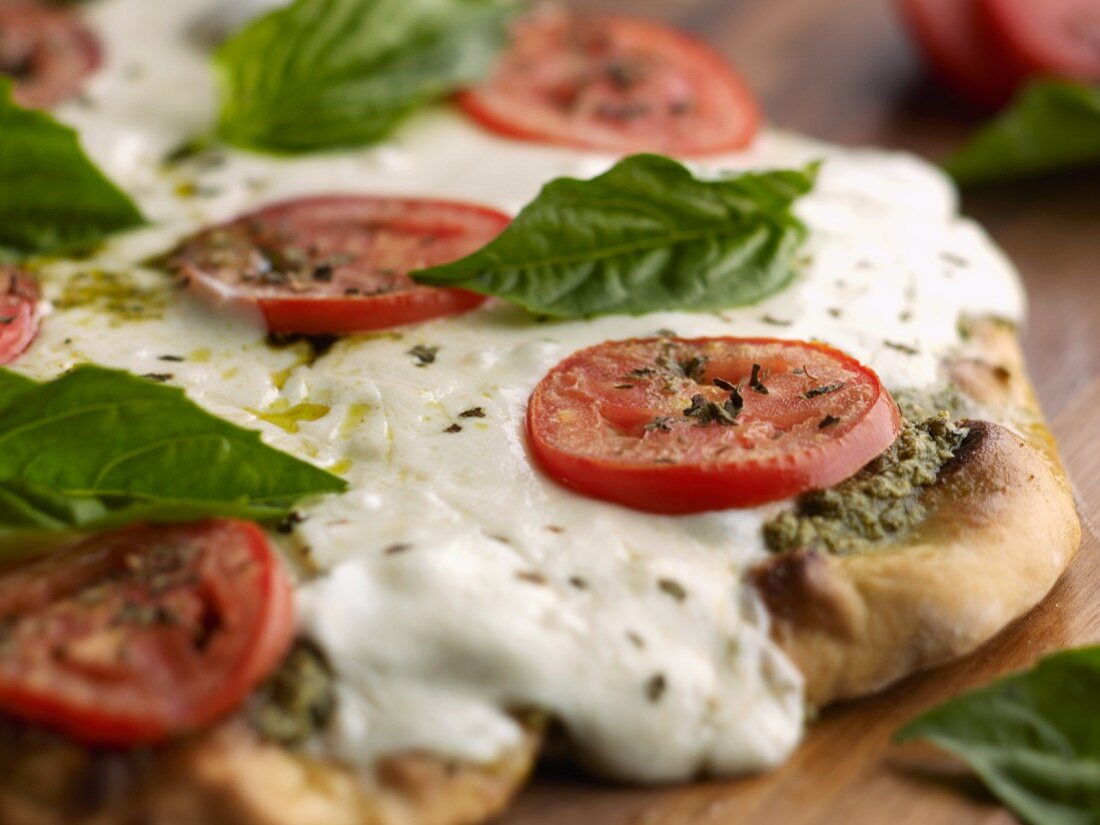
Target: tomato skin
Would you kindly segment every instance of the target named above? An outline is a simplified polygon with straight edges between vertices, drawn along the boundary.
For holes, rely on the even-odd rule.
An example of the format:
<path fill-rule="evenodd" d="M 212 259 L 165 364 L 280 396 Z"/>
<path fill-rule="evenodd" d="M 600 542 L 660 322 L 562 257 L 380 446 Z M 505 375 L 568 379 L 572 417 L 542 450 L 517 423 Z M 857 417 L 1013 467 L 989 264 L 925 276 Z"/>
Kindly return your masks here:
<path fill-rule="evenodd" d="M 19 357 L 33 341 L 37 334 L 39 326 L 37 304 L 40 296 L 37 283 L 17 268 L 0 266 L 0 287 L 3 291 L 0 295 L 0 333 L 0 365 L 10 364 Z"/>
<path fill-rule="evenodd" d="M 484 303 L 488 297 L 458 289 L 436 288 L 416 284 L 406 275 L 411 269 L 449 262 L 482 247 L 503 230 L 511 218 L 496 210 L 472 204 L 424 199 L 336 195 L 302 198 L 273 204 L 219 226 L 206 228 L 182 243 L 171 266 L 185 278 L 191 290 L 210 303 L 254 312 L 271 333 L 346 334 L 388 329 L 470 311 Z M 289 251 L 304 257 L 288 275 L 270 261 Z M 325 279 L 321 282 L 301 273 L 324 268 Z"/>
<path fill-rule="evenodd" d="M 900 429 L 900 413 L 875 375 L 847 356 L 823 345 L 767 339 L 667 339 L 688 350 L 718 344 L 746 347 L 791 347 L 791 357 L 811 351 L 837 361 L 849 374 L 868 383 L 855 425 L 837 429 L 836 436 L 793 446 L 788 452 L 756 458 L 751 452 L 725 453 L 723 458 L 707 458 L 690 443 L 682 449 L 689 457 L 674 461 L 646 459 L 644 449 L 625 458 L 623 449 L 581 451 L 556 435 L 554 421 L 574 414 L 550 388 L 556 374 L 566 396 L 574 394 L 577 408 L 598 408 L 598 424 L 587 418 L 578 427 L 598 446 L 601 427 L 611 421 L 623 430 L 635 430 L 653 413 L 650 407 L 635 416 L 628 403 L 606 406 L 606 394 L 585 387 L 604 380 L 576 367 L 605 346 L 652 345 L 654 338 L 608 343 L 579 352 L 555 367 L 535 390 L 527 411 L 528 446 L 536 462 L 556 481 L 582 494 L 652 513 L 680 515 L 737 507 L 749 507 L 788 498 L 809 490 L 828 487 L 851 476 L 890 445 Z M 682 442 L 704 437 L 692 427 L 668 433 L 667 438 Z M 683 405 L 682 387 L 674 391 L 672 405 Z M 740 435 L 736 425 L 724 431 L 732 436 Z M 702 386 L 687 390 L 688 394 L 706 389 Z M 752 399 L 752 391 L 744 390 L 745 399 Z"/>
<path fill-rule="evenodd" d="M 255 524 L 227 519 L 186 525 L 130 527 L 96 536 L 55 555 L 0 570 L 0 614 L 7 622 L 6 647 L 0 653 L 0 709 L 22 719 L 54 729 L 79 742 L 103 746 L 152 744 L 200 728 L 227 714 L 279 664 L 289 647 L 294 630 L 293 594 L 289 580 L 261 530 Z"/>
<path fill-rule="evenodd" d="M 0 75 L 5 74 L 5 68 L 16 77 L 14 100 L 25 107 L 48 108 L 70 99 L 80 91 L 87 77 L 99 68 L 102 62 L 101 46 L 95 35 L 81 24 L 72 12 L 33 1 L 29 2 L 0 3 Z"/>
<path fill-rule="evenodd" d="M 982 15 L 977 0 L 901 0 L 899 5 L 903 18 L 938 76 L 950 87 L 964 98 L 984 108 L 996 109 L 1008 102 L 1021 79 L 1020 74 L 1006 53 L 1003 46 Z"/>
<path fill-rule="evenodd" d="M 650 469 L 638 467 L 625 468 L 609 462 L 562 454 L 533 439 L 530 446 L 536 458 L 556 481 L 583 494 L 647 512 L 671 515 L 683 515 L 723 509 L 751 507 L 785 499 L 813 489 L 827 488 L 853 475 L 877 454 L 875 434 L 897 426 L 897 410 L 887 395 L 883 394 L 868 416 L 873 431 L 852 441 L 848 461 L 834 460 L 824 466 L 768 464 L 758 465 L 750 475 L 728 473 L 719 468 L 677 467 Z"/>
<path fill-rule="evenodd" d="M 1096 0 L 978 0 L 978 6 L 986 23 L 1003 46 L 1004 51 L 1020 76 L 1047 75 L 1090 82 L 1100 80 L 1100 2 Z"/>
<path fill-rule="evenodd" d="M 346 299 L 298 299 L 260 300 L 258 304 L 268 330 L 273 333 L 293 333 L 307 335 L 335 334 L 340 335 L 389 329 L 472 311 L 486 302 L 488 297 L 460 289 L 426 288 L 371 298 L 370 311 Z"/>
<path fill-rule="evenodd" d="M 563 39 L 568 44 L 580 29 L 596 31 L 598 38 L 619 42 L 616 46 L 624 52 L 667 61 L 669 72 L 682 69 L 685 77 L 679 84 L 669 80 L 667 94 L 690 87 L 696 95 L 694 113 L 686 114 L 678 127 L 676 118 L 614 123 L 611 118 L 598 119 L 599 106 L 595 106 L 596 114 L 581 116 L 562 110 L 560 98 L 583 97 L 587 90 L 565 89 L 555 81 L 540 87 L 533 82 L 518 83 L 509 76 L 516 66 L 526 66 L 539 61 L 515 49 L 504 56 L 496 74 L 485 84 L 458 94 L 458 102 L 472 118 L 490 130 L 512 138 L 615 153 L 658 152 L 686 157 L 711 155 L 742 149 L 750 144 L 759 127 L 760 113 L 755 97 L 726 60 L 706 44 L 682 32 L 649 20 L 617 15 L 572 14 L 559 9 L 538 11 L 517 25 L 516 41 L 521 48 L 529 39 L 544 38 L 547 27 L 564 27 L 567 34 Z M 626 106 L 652 104 L 660 90 L 648 90 L 636 100 L 627 99 Z M 593 57 L 592 64 L 578 74 L 589 78 L 607 69 Z M 570 57 L 559 42 L 550 56 L 566 64 Z M 603 90 L 605 105 L 614 102 L 614 93 Z"/>
<path fill-rule="evenodd" d="M 899 0 L 902 15 L 938 75 L 959 94 L 984 108 L 998 108 L 1009 102 L 1016 90 L 1032 76 L 1051 76 L 1088 82 L 1100 80 L 1100 2 L 1093 0 Z"/>

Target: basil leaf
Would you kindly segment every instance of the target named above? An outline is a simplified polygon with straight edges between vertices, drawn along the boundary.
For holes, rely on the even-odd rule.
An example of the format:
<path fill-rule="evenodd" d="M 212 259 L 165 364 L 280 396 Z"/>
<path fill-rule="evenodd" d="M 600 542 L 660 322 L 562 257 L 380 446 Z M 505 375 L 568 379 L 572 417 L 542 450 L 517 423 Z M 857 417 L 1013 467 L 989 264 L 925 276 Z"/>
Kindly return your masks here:
<path fill-rule="evenodd" d="M 962 149 L 947 161 L 946 169 L 962 184 L 979 184 L 1090 164 L 1100 164 L 1100 89 L 1070 82 L 1049 81 L 1034 83 L 1024 90 L 1012 107 L 983 129 Z"/>
<path fill-rule="evenodd" d="M 114 232 L 142 225 L 143 217 L 132 201 L 102 174 L 81 149 L 76 132 L 43 112 L 21 108 L 13 102 L 11 82 L 0 77 L 0 258 L 18 258 L 33 254 L 83 251 Z"/>
<path fill-rule="evenodd" d="M 0 526 L 28 530 L 98 530 L 134 521 L 186 521 L 208 516 L 233 516 L 263 521 L 283 517 L 297 500 L 305 496 L 344 490 L 342 479 L 263 444 L 258 433 L 230 424 L 200 409 L 178 389 L 98 366 L 82 366 L 51 382 L 34 385 L 0 369 Z"/>
<path fill-rule="evenodd" d="M 661 310 L 710 310 L 756 302 L 784 287 L 794 277 L 793 256 L 806 234 L 805 227 L 791 212 L 792 201 L 812 189 L 818 167 L 742 174 L 702 180 L 677 161 L 654 155 L 634 155 L 623 160 L 606 173 L 589 181 L 564 178 L 550 182 L 501 235 L 479 251 L 459 261 L 412 273 L 415 281 L 435 286 L 458 287 L 511 300 L 536 313 L 558 317 L 582 317 L 613 313 L 638 314 Z"/>
<path fill-rule="evenodd" d="M 298 0 L 252 22 L 220 48 L 216 57 L 223 96 L 219 129 L 220 138 L 246 148 L 291 153 L 379 141 L 416 108 L 481 79 L 486 74 L 497 51 L 503 46 L 513 3 L 503 0 Z"/>
<path fill-rule="evenodd" d="M 1035 825 L 1085 825 L 1100 820 L 1100 646 L 1060 652 L 1041 661 L 1033 670 L 1004 678 L 990 686 L 955 698 L 913 721 L 897 734 L 896 740 L 926 739 L 967 761 L 993 793 L 1024 820 Z"/>
<path fill-rule="evenodd" d="M 8 370 L 0 369 L 0 410 L 7 407 L 17 399 L 38 386 L 35 381 Z"/>

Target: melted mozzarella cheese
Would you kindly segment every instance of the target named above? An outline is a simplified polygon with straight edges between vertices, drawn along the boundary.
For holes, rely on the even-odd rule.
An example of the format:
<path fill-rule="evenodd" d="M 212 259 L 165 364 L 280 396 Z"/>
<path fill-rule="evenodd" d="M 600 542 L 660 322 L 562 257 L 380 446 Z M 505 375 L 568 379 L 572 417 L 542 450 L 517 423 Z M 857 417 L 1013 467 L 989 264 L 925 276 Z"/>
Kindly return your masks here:
<path fill-rule="evenodd" d="M 104 170 L 137 198 L 153 226 L 114 240 L 92 259 L 51 264 L 43 270 L 49 318 L 18 369 L 44 379 L 84 361 L 163 375 L 217 415 L 261 430 L 268 443 L 348 477 L 348 493 L 308 503 L 286 550 L 301 574 L 298 592 L 302 629 L 328 651 L 338 679 L 339 707 L 322 751 L 368 768 L 379 754 L 415 750 L 489 761 L 522 736 L 512 711 L 540 707 L 562 720 L 584 759 L 602 770 L 633 780 L 666 780 L 705 771 L 724 774 L 775 765 L 796 746 L 803 723 L 801 675 L 768 638 L 767 616 L 742 577 L 765 554 L 759 526 L 776 507 L 679 517 L 647 515 L 574 495 L 546 479 L 532 465 L 523 440 L 523 411 L 532 388 L 550 367 L 582 346 L 669 329 L 684 335 L 740 335 L 822 339 L 871 365 L 890 388 L 938 386 L 943 357 L 960 346 L 957 323 L 963 312 L 1021 319 L 1023 298 L 1010 266 L 979 229 L 958 217 L 954 192 L 940 173 L 910 156 L 841 149 L 768 130 L 748 152 L 706 161 L 705 169 L 764 168 L 825 160 L 819 184 L 796 208 L 811 229 L 793 286 L 759 305 L 709 314 L 667 313 L 542 324 L 499 302 L 465 316 L 385 334 L 344 339 L 312 364 L 301 347 L 272 348 L 254 323 L 216 315 L 137 263 L 169 248 L 185 234 L 276 199 L 325 192 L 391 193 L 478 201 L 514 212 L 556 175 L 591 176 L 608 168 L 614 158 L 498 139 L 444 107 L 419 115 L 384 146 L 287 160 L 227 151 L 166 171 L 161 158 L 185 139 L 209 129 L 215 108 L 207 56 L 189 33 L 219 5 L 211 0 L 103 0 L 88 11 L 106 42 L 107 62 L 85 101 L 62 109 Z M 408 351 L 417 344 L 439 347 L 436 362 L 422 367 Z M 485 417 L 461 417 L 477 406 Z"/>

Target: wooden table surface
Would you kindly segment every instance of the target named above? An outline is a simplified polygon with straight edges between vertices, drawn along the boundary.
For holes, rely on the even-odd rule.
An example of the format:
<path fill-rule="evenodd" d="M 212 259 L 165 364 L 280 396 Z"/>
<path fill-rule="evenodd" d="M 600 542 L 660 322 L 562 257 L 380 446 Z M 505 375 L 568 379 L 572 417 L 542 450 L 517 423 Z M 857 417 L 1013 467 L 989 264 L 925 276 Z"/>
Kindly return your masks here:
<path fill-rule="evenodd" d="M 1048 650 L 1100 641 L 1100 342 L 1100 174 L 1100 170 L 967 195 L 963 209 L 986 226 L 1023 271 L 1032 304 L 1024 342 L 1032 376 L 1076 487 L 1086 535 L 1080 553 L 1044 604 L 965 660 L 916 676 L 878 696 L 827 710 L 788 764 L 772 774 L 747 779 L 654 789 L 616 787 L 567 775 L 540 775 L 503 822 L 509 825 L 708 825 L 734 822 L 805 825 L 809 823 L 986 823 L 1014 821 L 959 764 L 923 745 L 893 746 L 889 737 L 903 722 L 955 693 L 1027 665 Z M 769 119 L 777 125 L 846 144 L 875 144 L 907 149 L 937 160 L 957 145 L 978 121 L 927 79 L 898 22 L 891 0 L 574 0 L 586 8 L 602 7 L 670 20 L 704 35 L 735 60 L 762 100 Z"/>

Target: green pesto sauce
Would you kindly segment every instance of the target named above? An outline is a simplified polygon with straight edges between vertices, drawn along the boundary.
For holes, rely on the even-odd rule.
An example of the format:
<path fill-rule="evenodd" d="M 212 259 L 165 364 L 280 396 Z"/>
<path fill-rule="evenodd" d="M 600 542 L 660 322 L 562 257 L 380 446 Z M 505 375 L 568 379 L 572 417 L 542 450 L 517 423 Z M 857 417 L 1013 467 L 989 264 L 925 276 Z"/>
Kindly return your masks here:
<path fill-rule="evenodd" d="M 843 555 L 864 552 L 907 532 L 927 516 L 920 493 L 935 482 L 942 468 L 952 458 L 966 432 L 953 421 L 952 413 L 965 415 L 965 405 L 955 392 L 921 396 L 901 393 L 897 397 L 903 416 L 903 427 L 897 439 L 885 452 L 854 476 L 829 489 L 807 493 L 799 498 L 793 510 L 785 512 L 765 523 L 763 529 L 766 546 L 775 553 L 807 548 Z"/>
<path fill-rule="evenodd" d="M 324 729 L 331 717 L 335 701 L 331 671 L 318 652 L 310 644 L 299 642 L 291 651 L 279 669 L 253 696 L 248 709 L 248 718 L 253 728 L 266 738 L 284 745 L 297 745 Z"/>

